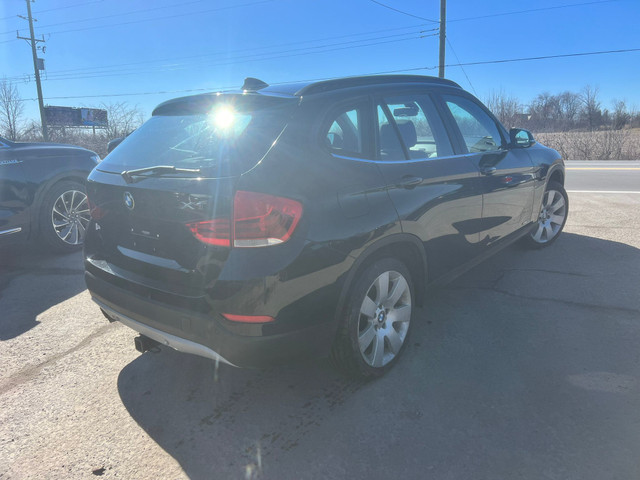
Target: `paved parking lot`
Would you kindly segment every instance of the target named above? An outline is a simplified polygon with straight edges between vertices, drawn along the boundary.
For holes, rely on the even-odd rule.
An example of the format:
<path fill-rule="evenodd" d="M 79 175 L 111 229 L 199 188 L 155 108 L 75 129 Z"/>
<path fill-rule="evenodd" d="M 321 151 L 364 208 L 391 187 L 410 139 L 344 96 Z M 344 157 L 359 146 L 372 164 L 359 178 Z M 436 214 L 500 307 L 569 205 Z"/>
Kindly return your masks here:
<path fill-rule="evenodd" d="M 410 345 L 400 362 L 385 378 L 368 383 L 346 380 L 320 360 L 270 370 L 239 370 L 168 350 L 139 356 L 133 347 L 134 332 L 119 324 L 109 324 L 90 300 L 84 286 L 80 254 L 53 257 L 28 248 L 0 249 L 0 478 L 102 478 L 303 479 L 309 478 L 560 479 L 640 479 L 640 194 L 572 193 L 569 222 L 562 237 L 549 249 L 533 252 L 511 247 L 448 286 L 431 292 L 426 306 L 417 314 Z"/>

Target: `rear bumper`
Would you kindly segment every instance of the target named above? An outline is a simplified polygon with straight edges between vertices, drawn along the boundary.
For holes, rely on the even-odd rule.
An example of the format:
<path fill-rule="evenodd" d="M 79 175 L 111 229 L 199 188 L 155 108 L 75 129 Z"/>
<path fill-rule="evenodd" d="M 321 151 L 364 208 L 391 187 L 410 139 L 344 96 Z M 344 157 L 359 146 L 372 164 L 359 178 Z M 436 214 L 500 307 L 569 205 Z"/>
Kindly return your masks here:
<path fill-rule="evenodd" d="M 318 324 L 297 329 L 292 322 L 287 322 L 288 331 L 281 331 L 276 334 L 267 334 L 262 325 L 246 325 L 245 335 L 240 333 L 245 325 L 229 322 L 218 313 L 213 312 L 206 314 L 164 303 L 136 293 L 116 285 L 87 271 L 84 276 L 93 300 L 111 316 L 131 328 L 163 344 L 184 352 L 194 354 L 239 367 L 262 367 L 280 364 L 298 357 L 317 356 L 327 354 L 333 338 L 334 330 L 329 324 Z"/>
<path fill-rule="evenodd" d="M 120 322 L 132 329 L 146 336 L 178 351 L 197 355 L 228 364 L 232 366 L 236 366 L 211 349 L 205 346 L 189 340 L 175 336 L 132 319 L 116 311 L 95 298 L 91 299 L 100 306 L 112 319 Z"/>

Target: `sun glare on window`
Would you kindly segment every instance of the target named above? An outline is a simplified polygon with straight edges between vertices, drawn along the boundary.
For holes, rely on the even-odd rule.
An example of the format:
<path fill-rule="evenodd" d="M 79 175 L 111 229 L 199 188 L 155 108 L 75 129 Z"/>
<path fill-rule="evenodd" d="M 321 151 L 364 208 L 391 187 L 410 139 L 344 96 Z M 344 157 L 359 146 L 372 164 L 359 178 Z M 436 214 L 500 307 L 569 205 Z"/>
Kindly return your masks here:
<path fill-rule="evenodd" d="M 221 130 L 226 131 L 233 127 L 236 120 L 236 114 L 234 110 L 231 106 L 225 105 L 224 106 L 220 106 L 213 110 L 211 114 L 211 121 L 216 128 Z"/>

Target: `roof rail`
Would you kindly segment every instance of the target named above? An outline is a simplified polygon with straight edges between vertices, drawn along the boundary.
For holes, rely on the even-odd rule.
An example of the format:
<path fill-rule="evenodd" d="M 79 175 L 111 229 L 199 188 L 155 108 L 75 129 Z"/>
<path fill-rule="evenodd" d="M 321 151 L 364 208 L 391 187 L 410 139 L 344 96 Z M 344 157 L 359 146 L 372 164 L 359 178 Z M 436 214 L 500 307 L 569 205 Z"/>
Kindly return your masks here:
<path fill-rule="evenodd" d="M 398 83 L 411 83 L 438 84 L 452 86 L 461 88 L 458 84 L 450 80 L 431 76 L 413 75 L 371 75 L 367 76 L 361 76 L 347 77 L 311 83 L 297 91 L 294 95 L 301 95 L 317 93 L 333 90 L 358 86 L 379 85 Z"/>

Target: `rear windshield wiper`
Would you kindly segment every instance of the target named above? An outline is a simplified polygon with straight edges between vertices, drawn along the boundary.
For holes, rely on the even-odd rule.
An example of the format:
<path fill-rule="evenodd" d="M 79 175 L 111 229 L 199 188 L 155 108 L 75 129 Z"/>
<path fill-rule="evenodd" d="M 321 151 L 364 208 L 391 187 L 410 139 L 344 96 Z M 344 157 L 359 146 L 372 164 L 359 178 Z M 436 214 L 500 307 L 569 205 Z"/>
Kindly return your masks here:
<path fill-rule="evenodd" d="M 141 176 L 141 179 L 152 176 L 159 176 L 168 173 L 181 173 L 200 174 L 202 169 L 179 168 L 179 167 L 164 165 L 153 166 L 144 168 L 122 171 L 120 175 L 122 176 L 127 183 L 133 183 L 137 181 L 133 176 Z M 142 175 L 147 173 L 149 175 Z"/>

